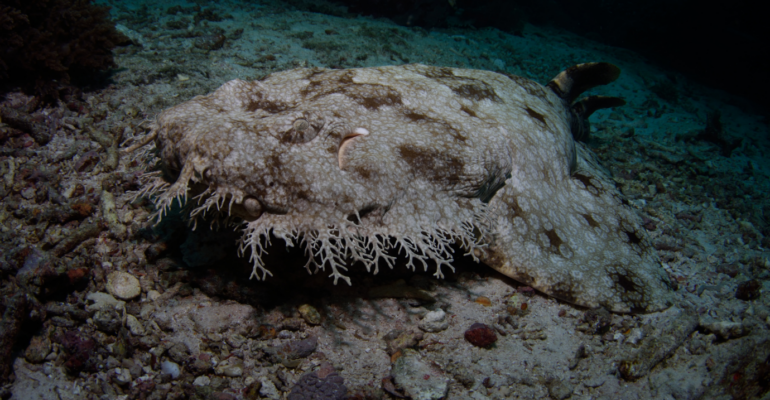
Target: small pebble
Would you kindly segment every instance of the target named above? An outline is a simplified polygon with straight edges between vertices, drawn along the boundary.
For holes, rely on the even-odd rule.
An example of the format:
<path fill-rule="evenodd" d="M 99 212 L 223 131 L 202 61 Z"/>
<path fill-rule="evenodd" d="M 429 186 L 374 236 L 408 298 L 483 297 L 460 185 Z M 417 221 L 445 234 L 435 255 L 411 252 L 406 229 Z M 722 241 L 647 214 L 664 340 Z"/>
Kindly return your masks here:
<path fill-rule="evenodd" d="M 234 335 L 229 335 L 225 337 L 227 344 L 234 348 L 238 348 L 242 346 L 246 341 L 245 337 L 239 334 L 232 334 Z"/>
<path fill-rule="evenodd" d="M 181 373 L 179 365 L 171 361 L 166 360 L 161 363 L 161 369 L 162 373 L 170 375 L 173 379 L 177 379 Z"/>
<path fill-rule="evenodd" d="M 645 335 L 643 330 L 640 328 L 633 328 L 629 334 L 626 340 L 626 342 L 633 344 L 637 344 L 638 343 L 643 339 Z"/>
<path fill-rule="evenodd" d="M 194 387 L 195 386 L 202 387 L 209 386 L 211 382 L 210 378 L 209 377 L 204 375 L 205 376 L 200 376 L 196 378 L 193 382 Z"/>
<path fill-rule="evenodd" d="M 224 375 L 228 377 L 238 377 L 242 376 L 243 370 L 244 369 L 240 366 L 236 365 L 237 366 L 229 366 L 223 369 L 223 375 Z"/>
<path fill-rule="evenodd" d="M 218 375 L 222 375 L 230 377 L 237 377 L 242 376 L 243 370 L 243 363 L 238 359 L 233 357 L 233 358 L 228 359 L 224 362 L 220 363 L 215 369 L 215 371 Z"/>
<path fill-rule="evenodd" d="M 30 187 L 21 191 L 21 193 L 22 197 L 28 200 L 29 200 L 35 197 L 35 188 L 31 187 Z"/>
<path fill-rule="evenodd" d="M 487 307 L 491 306 L 491 304 L 492 304 L 490 299 L 484 296 L 480 296 L 474 300 L 477 303 Z"/>
<path fill-rule="evenodd" d="M 150 290 L 147 294 L 147 299 L 150 301 L 154 301 L 158 300 L 161 296 L 161 295 L 158 291 L 154 290 Z"/>
<path fill-rule="evenodd" d="M 479 323 L 475 323 L 465 332 L 464 336 L 467 341 L 477 347 L 487 348 L 493 345 L 497 340 L 497 336 L 492 328 L 491 328 L 485 324 Z"/>
<path fill-rule="evenodd" d="M 549 394 L 553 398 L 559 400 L 563 400 L 571 396 L 574 390 L 574 386 L 568 382 L 563 382 L 558 379 L 553 379 L 545 383 Z"/>
<path fill-rule="evenodd" d="M 145 332 L 144 328 L 135 316 L 128 314 L 126 317 L 126 325 L 133 336 L 144 336 Z"/>
<path fill-rule="evenodd" d="M 132 381 L 132 377 L 129 370 L 126 368 L 116 368 L 115 371 L 115 381 L 121 386 L 129 383 Z"/>
<path fill-rule="evenodd" d="M 312 306 L 308 304 L 302 304 L 298 309 L 302 317 L 308 324 L 313 325 L 317 325 L 321 323 L 321 316 L 319 312 Z"/>
<path fill-rule="evenodd" d="M 406 331 L 395 329 L 384 336 L 383 339 L 385 340 L 387 353 L 390 354 L 396 358 L 395 355 L 405 348 L 413 347 L 417 345 L 417 343 L 423 339 L 423 334 L 419 331 L 412 331 L 410 330 Z"/>
<path fill-rule="evenodd" d="M 135 277 L 128 273 L 120 271 L 114 271 L 108 275 L 106 287 L 109 293 L 115 297 L 124 300 L 128 300 L 138 296 L 141 292 L 140 281 Z"/>
<path fill-rule="evenodd" d="M 449 322 L 446 317 L 446 313 L 441 309 L 437 309 L 439 310 L 427 312 L 418 325 L 419 328 L 427 332 L 439 332 L 444 330 L 448 328 Z"/>
<path fill-rule="evenodd" d="M 260 386 L 259 393 L 263 398 L 274 399 L 281 399 L 281 392 L 276 388 L 274 383 L 267 377 L 261 377 L 259 383 L 260 381 Z"/>
<path fill-rule="evenodd" d="M 528 314 L 528 305 L 524 296 L 518 293 L 515 293 L 509 297 L 507 301 L 507 310 L 510 315 L 515 316 L 524 316 Z"/>

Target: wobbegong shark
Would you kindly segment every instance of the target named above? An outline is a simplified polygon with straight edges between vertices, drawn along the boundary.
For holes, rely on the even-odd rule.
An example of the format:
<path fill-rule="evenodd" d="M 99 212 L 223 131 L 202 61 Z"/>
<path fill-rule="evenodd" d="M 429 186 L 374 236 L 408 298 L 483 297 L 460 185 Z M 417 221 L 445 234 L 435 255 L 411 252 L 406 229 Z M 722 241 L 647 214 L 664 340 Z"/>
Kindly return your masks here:
<path fill-rule="evenodd" d="M 432 269 L 437 279 L 452 268 L 456 248 L 503 274 L 554 297 L 585 307 L 605 307 L 616 312 L 652 312 L 670 306 L 670 284 L 639 218 L 584 143 L 589 131 L 588 118 L 595 110 L 624 104 L 619 98 L 593 96 L 576 100 L 585 90 L 615 81 L 621 70 L 609 63 L 586 63 L 565 70 L 544 86 L 523 77 L 479 70 L 413 65 L 337 70 L 314 68 L 278 72 L 256 81 L 231 80 L 209 95 L 199 96 L 162 112 L 154 121 L 149 134 L 129 150 L 154 142 L 159 169 L 145 175 L 140 195 L 150 197 L 156 206 L 155 218 L 163 218 L 175 200 L 188 205 L 191 219 L 224 216 L 244 223 L 240 251 L 251 256 L 252 276 L 263 280 L 272 273 L 262 259 L 271 240 L 280 238 L 289 246 L 303 246 L 308 256 L 308 272 L 327 271 L 332 279 L 351 282 L 345 271 L 356 262 L 375 273 L 382 267 L 393 268 L 399 255 L 409 268 Z"/>

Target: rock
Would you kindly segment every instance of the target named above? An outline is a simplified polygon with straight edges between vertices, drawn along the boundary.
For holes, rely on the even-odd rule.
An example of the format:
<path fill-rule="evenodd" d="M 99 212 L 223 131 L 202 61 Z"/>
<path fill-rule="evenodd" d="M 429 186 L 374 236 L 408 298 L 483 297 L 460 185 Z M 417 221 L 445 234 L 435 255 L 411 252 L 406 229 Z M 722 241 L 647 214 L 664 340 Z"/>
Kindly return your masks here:
<path fill-rule="evenodd" d="M 49 399 L 76 400 L 76 397 L 72 394 L 77 386 L 72 378 L 67 376 L 63 368 L 59 367 L 53 367 L 49 369 L 39 368 L 39 366 L 28 364 L 23 357 L 18 357 L 14 362 L 13 367 L 14 373 L 16 378 L 12 385 L 8 381 L 4 381 L 4 386 L 10 386 L 11 395 L 11 399 Z M 3 398 L 7 398 L 8 394 L 4 394 Z"/>
<path fill-rule="evenodd" d="M 469 329 L 465 331 L 464 336 L 467 341 L 477 347 L 487 348 L 493 345 L 497 340 L 497 336 L 492 328 L 482 323 L 473 323 Z"/>
<path fill-rule="evenodd" d="M 321 316 L 319 312 L 313 306 L 306 304 L 302 304 L 298 309 L 302 317 L 308 324 L 313 325 L 317 325 L 321 323 Z"/>
<path fill-rule="evenodd" d="M 277 400 L 281 398 L 281 392 L 276 388 L 274 383 L 267 377 L 260 377 L 260 382 L 261 386 L 259 390 L 259 394 L 263 397 L 273 400 Z"/>
<path fill-rule="evenodd" d="M 636 345 L 637 344 L 645 337 L 645 333 L 643 329 L 636 327 L 638 328 L 633 328 L 626 338 L 626 342 L 632 344 Z"/>
<path fill-rule="evenodd" d="M 446 397 L 449 387 L 449 380 L 443 372 L 435 364 L 431 364 L 423 361 L 419 353 L 411 349 L 404 349 L 401 357 L 396 360 L 393 367 L 392 374 L 397 384 L 401 386 L 413 400 L 436 400 Z"/>
<path fill-rule="evenodd" d="M 751 332 L 751 328 L 740 322 L 722 321 L 716 321 L 709 318 L 707 319 L 701 319 L 699 326 L 708 331 L 713 333 L 722 339 L 730 339 L 745 336 Z"/>
<path fill-rule="evenodd" d="M 234 366 L 228 366 L 227 368 L 223 369 L 222 374 L 228 377 L 238 377 L 242 376 L 243 372 L 243 367 L 240 365 L 236 365 Z"/>
<path fill-rule="evenodd" d="M 154 302 L 161 298 L 162 295 L 157 291 L 155 290 L 150 290 L 147 294 L 147 299 Z"/>
<path fill-rule="evenodd" d="M 139 280 L 131 274 L 120 271 L 114 271 L 108 275 L 106 287 L 107 291 L 115 297 L 124 300 L 129 300 L 138 296 L 141 292 L 141 288 Z"/>
<path fill-rule="evenodd" d="M 62 284 L 66 285 L 69 278 L 66 273 L 62 273 L 61 269 L 57 269 L 55 261 L 51 255 L 45 252 L 32 248 L 24 260 L 23 265 L 16 273 L 16 281 L 30 292 L 37 296 L 45 294 L 49 295 L 53 293 L 59 292 L 63 289 Z"/>
<path fill-rule="evenodd" d="M 567 398 L 572 395 L 575 386 L 561 381 L 557 379 L 551 379 L 546 382 L 546 386 L 551 397 L 557 400 L 563 400 Z"/>
<path fill-rule="evenodd" d="M 254 316 L 256 311 L 252 306 L 235 303 L 230 303 L 202 306 L 198 306 L 201 300 L 190 300 L 182 300 L 174 306 L 155 311 L 151 317 L 158 323 L 161 328 L 174 330 L 183 329 L 193 329 L 204 334 L 219 333 L 230 330 L 234 333 L 244 334 L 257 325 Z"/>
<path fill-rule="evenodd" d="M 392 330 L 382 338 L 386 341 L 386 350 L 388 354 L 392 355 L 403 349 L 415 346 L 423 337 L 423 332 L 416 331 L 418 332 L 397 330 Z"/>
<path fill-rule="evenodd" d="M 246 338 L 243 336 L 239 334 L 235 334 L 231 335 L 228 335 L 225 339 L 228 345 L 234 348 L 239 348 L 246 342 Z"/>
<path fill-rule="evenodd" d="M 96 370 L 98 359 L 93 357 L 96 352 L 98 346 L 98 342 L 85 333 L 74 330 L 70 330 L 58 335 L 54 337 L 54 341 L 62 345 L 65 355 L 65 361 L 63 365 L 69 373 L 77 374 L 82 371 L 92 372 Z"/>
<path fill-rule="evenodd" d="M 285 318 L 281 323 L 281 327 L 283 330 L 294 331 L 298 331 L 302 329 L 303 323 L 303 319 L 299 318 Z"/>
<path fill-rule="evenodd" d="M 101 310 L 96 312 L 93 316 L 93 322 L 97 329 L 106 333 L 116 333 L 122 325 L 122 320 L 120 315 L 117 310 L 111 309 L 106 310 Z"/>
<path fill-rule="evenodd" d="M 22 197 L 25 199 L 29 200 L 35 197 L 35 188 L 33 187 L 28 187 L 30 188 L 23 189 L 21 192 Z"/>
<path fill-rule="evenodd" d="M 126 333 L 125 330 L 121 330 L 116 336 L 116 340 L 113 344 L 112 349 L 112 353 L 119 359 L 123 359 L 128 355 L 131 350 L 131 343 L 129 343 L 127 331 Z"/>
<path fill-rule="evenodd" d="M 211 369 L 213 365 L 208 359 L 204 359 L 203 354 L 202 354 L 197 357 L 189 364 L 187 365 L 187 369 L 194 375 L 200 375 L 207 372 Z"/>
<path fill-rule="evenodd" d="M 121 366 L 121 362 L 116 359 L 115 357 L 111 356 L 110 356 L 104 361 L 103 365 L 108 369 L 113 369 L 118 367 Z"/>
<path fill-rule="evenodd" d="M 51 343 L 47 336 L 35 336 L 31 339 L 30 343 L 25 352 L 25 358 L 31 363 L 39 363 L 45 360 L 46 356 L 50 353 L 51 349 Z"/>
<path fill-rule="evenodd" d="M 520 293 L 515 293 L 510 296 L 506 301 L 506 308 L 508 312 L 511 316 L 516 316 L 521 317 L 526 316 L 529 312 L 529 306 L 527 302 L 529 297 L 532 295 L 525 294 L 526 292 Z"/>
<path fill-rule="evenodd" d="M 170 375 L 172 379 L 177 379 L 181 375 L 181 371 L 179 365 L 171 361 L 163 361 L 161 364 L 161 369 L 162 373 Z"/>
<path fill-rule="evenodd" d="M 608 332 L 611 326 L 611 315 L 607 309 L 604 308 L 588 309 L 583 316 L 583 320 L 587 326 L 586 331 L 595 334 L 602 335 Z"/>
<path fill-rule="evenodd" d="M 123 309 L 125 305 L 125 302 L 116 299 L 111 295 L 106 293 L 100 292 L 89 293 L 86 297 L 86 299 L 95 302 L 92 304 L 86 306 L 86 311 L 90 312 L 94 312 L 102 310 L 113 309 Z"/>
<path fill-rule="evenodd" d="M 231 377 L 235 377 L 242 376 L 243 372 L 243 363 L 239 358 L 231 357 L 217 365 L 215 369 L 215 374 Z"/>
<path fill-rule="evenodd" d="M 107 190 L 102 190 L 100 198 L 100 204 L 102 212 L 102 218 L 109 228 L 110 232 L 119 240 L 125 239 L 127 230 L 126 226 L 120 223 L 118 218 L 114 196 Z M 139 294 L 129 297 L 124 297 L 117 295 L 115 296 L 124 299 L 129 299 Z M 123 273 L 134 279 L 134 277 L 127 273 Z M 107 164 L 104 160 L 102 164 Z M 137 287 L 138 285 L 138 279 L 137 281 Z"/>
<path fill-rule="evenodd" d="M 127 358 L 122 361 L 122 367 L 129 370 L 133 378 L 138 378 L 143 372 L 142 365 L 131 358 Z"/>
<path fill-rule="evenodd" d="M 254 378 L 248 377 L 244 380 L 244 384 L 248 385 L 244 390 L 244 400 L 256 400 L 260 399 L 259 392 L 261 388 L 261 381 L 254 381 L 248 382 Z"/>
<path fill-rule="evenodd" d="M 488 297 L 484 296 L 479 296 L 473 301 L 476 303 L 484 306 L 487 307 L 491 306 L 492 304 L 491 300 Z"/>
<path fill-rule="evenodd" d="M 159 345 L 160 341 L 157 335 L 151 334 L 139 338 L 138 343 L 137 343 L 139 348 L 144 350 L 148 350 Z"/>
<path fill-rule="evenodd" d="M 629 380 L 635 380 L 648 374 L 652 368 L 678 348 L 682 343 L 698 326 L 698 318 L 690 315 L 685 311 L 672 309 L 667 312 L 667 317 L 659 322 L 655 328 L 656 332 L 640 342 L 639 348 L 621 360 L 618 369 L 624 379 Z"/>
<path fill-rule="evenodd" d="M 205 340 L 219 342 L 232 335 L 237 334 L 243 336 L 252 335 L 256 331 L 258 326 L 255 309 L 251 306 L 232 302 L 220 303 L 207 302 L 205 296 L 192 296 L 166 303 L 160 302 L 155 304 L 154 309 L 141 310 L 143 319 L 152 321 L 163 330 L 172 331 L 185 336 L 184 342 L 191 354 L 198 354 Z M 191 335 L 186 332 L 195 332 L 195 335 Z"/>
<path fill-rule="evenodd" d="M 178 343 L 168 349 L 167 354 L 169 358 L 176 362 L 181 363 L 185 362 L 189 358 L 190 354 L 186 346 L 182 343 Z"/>
<path fill-rule="evenodd" d="M 311 336 L 306 339 L 291 341 L 280 346 L 270 347 L 266 348 L 265 352 L 270 355 L 275 362 L 280 362 L 287 366 L 287 363 L 292 364 L 292 363 L 308 356 L 314 352 L 317 346 L 317 336 Z"/>
<path fill-rule="evenodd" d="M 210 378 L 209 377 L 204 375 L 205 376 L 200 376 L 196 378 L 193 382 L 193 386 L 200 387 L 208 387 L 211 382 Z"/>
<path fill-rule="evenodd" d="M 347 388 L 344 384 L 344 379 L 335 372 L 328 373 L 328 374 L 312 372 L 301 376 L 297 383 L 293 386 L 291 391 L 287 398 L 289 400 L 309 400 L 313 399 L 324 400 L 340 400 L 344 399 L 347 392 Z"/>
<path fill-rule="evenodd" d="M 129 330 L 133 336 L 144 336 L 145 332 L 144 328 L 137 318 L 129 313 L 126 318 L 126 325 Z"/>
<path fill-rule="evenodd" d="M 132 381 L 132 377 L 128 368 L 116 368 L 115 371 L 114 380 L 117 384 L 122 386 L 127 384 Z"/>
<path fill-rule="evenodd" d="M 708 370 L 702 370 L 699 378 L 690 380 L 705 383 L 704 391 L 700 398 L 707 399 L 722 399 L 739 398 L 735 389 L 739 386 L 744 393 L 752 393 L 744 398 L 751 398 L 768 399 L 768 371 L 770 367 L 770 337 L 764 332 L 726 341 L 715 347 L 711 353 L 701 356 L 702 363 L 707 363 L 709 359 L 718 360 L 716 365 Z M 685 372 L 694 370 L 690 364 L 681 364 L 680 370 L 671 375 L 681 377 L 686 377 Z M 685 398 L 674 393 L 668 398 Z M 650 385 L 656 384 L 655 380 L 651 376 Z M 689 398 L 698 398 L 694 395 Z"/>
<path fill-rule="evenodd" d="M 439 332 L 444 330 L 448 328 L 449 322 L 446 317 L 446 313 L 441 309 L 436 310 L 428 312 L 423 318 L 418 325 L 419 328 L 427 332 Z"/>

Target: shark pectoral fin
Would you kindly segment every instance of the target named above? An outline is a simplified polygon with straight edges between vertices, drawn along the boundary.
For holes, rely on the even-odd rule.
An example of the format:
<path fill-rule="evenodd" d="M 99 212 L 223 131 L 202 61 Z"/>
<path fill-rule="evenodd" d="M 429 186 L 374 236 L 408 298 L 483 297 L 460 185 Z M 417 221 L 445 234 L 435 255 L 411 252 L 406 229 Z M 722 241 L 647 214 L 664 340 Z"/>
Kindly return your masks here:
<path fill-rule="evenodd" d="M 667 308 L 671 303 L 667 277 L 635 211 L 621 199 L 612 182 L 592 162 L 587 150 L 578 144 L 578 170 L 571 176 L 558 181 L 544 182 L 529 186 L 516 181 L 515 176 L 500 190 L 490 203 L 495 229 L 493 242 L 481 260 L 504 274 L 529 285 L 545 293 L 578 305 L 592 308 L 602 306 L 616 312 L 650 312 Z"/>

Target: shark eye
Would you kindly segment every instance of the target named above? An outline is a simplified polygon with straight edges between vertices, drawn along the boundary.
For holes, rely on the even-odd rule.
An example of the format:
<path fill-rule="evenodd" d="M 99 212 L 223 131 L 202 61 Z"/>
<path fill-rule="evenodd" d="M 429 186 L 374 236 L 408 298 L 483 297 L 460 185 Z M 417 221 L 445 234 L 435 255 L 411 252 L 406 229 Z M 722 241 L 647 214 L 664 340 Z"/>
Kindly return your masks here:
<path fill-rule="evenodd" d="M 252 197 L 247 197 L 243 202 L 244 208 L 249 217 L 255 219 L 259 217 L 263 213 L 262 207 L 258 200 Z"/>
<path fill-rule="evenodd" d="M 308 129 L 310 125 L 309 124 L 306 119 L 299 119 L 293 122 L 293 129 L 298 132 L 303 132 L 307 129 Z"/>
<path fill-rule="evenodd" d="M 299 118 L 294 121 L 290 130 L 284 134 L 283 141 L 291 143 L 303 143 L 308 142 L 317 136 L 319 130 L 314 126 L 312 126 L 308 120 L 303 118 Z"/>

